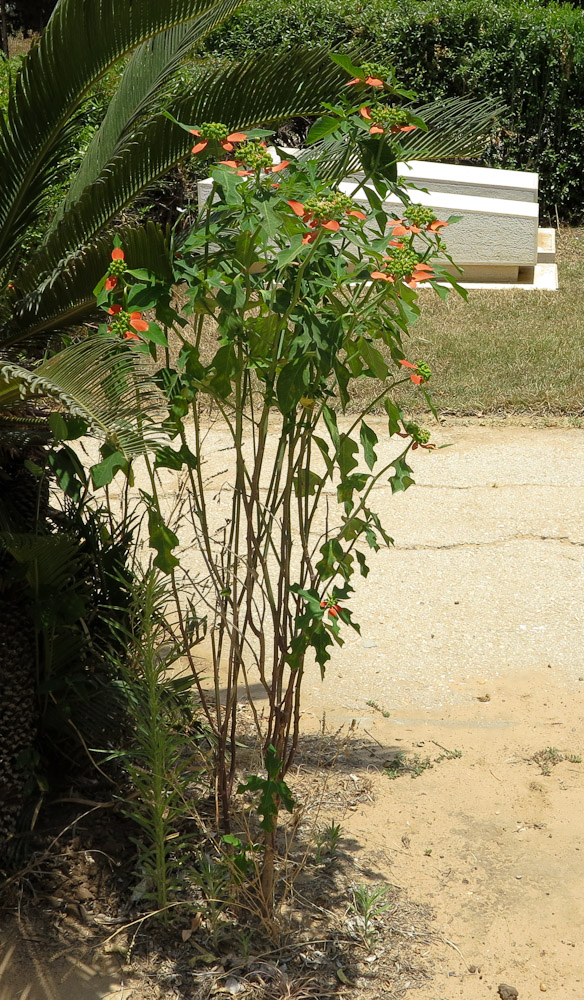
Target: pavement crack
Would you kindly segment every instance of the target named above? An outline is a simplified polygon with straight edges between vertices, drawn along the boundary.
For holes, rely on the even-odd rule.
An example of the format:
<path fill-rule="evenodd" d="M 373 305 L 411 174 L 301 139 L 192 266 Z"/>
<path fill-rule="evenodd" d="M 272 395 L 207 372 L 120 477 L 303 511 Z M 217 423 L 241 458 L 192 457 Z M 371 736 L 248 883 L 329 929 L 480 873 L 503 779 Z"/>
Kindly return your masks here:
<path fill-rule="evenodd" d="M 462 485 L 422 483 L 416 481 L 415 485 L 417 489 L 448 490 L 467 491 L 481 489 L 493 490 L 514 489 L 532 489 L 536 488 L 565 489 L 571 489 L 584 488 L 584 484 L 562 483 L 542 483 L 482 483 Z"/>
<path fill-rule="evenodd" d="M 395 549 L 401 551 L 440 550 L 449 550 L 463 548 L 475 548 L 501 545 L 513 541 L 521 541 L 526 540 L 533 541 L 556 542 L 567 546 L 584 547 L 584 541 L 576 541 L 566 536 L 551 536 L 533 533 L 517 533 L 500 538 L 478 541 L 464 541 L 440 544 L 421 543 L 410 545 L 394 545 Z"/>

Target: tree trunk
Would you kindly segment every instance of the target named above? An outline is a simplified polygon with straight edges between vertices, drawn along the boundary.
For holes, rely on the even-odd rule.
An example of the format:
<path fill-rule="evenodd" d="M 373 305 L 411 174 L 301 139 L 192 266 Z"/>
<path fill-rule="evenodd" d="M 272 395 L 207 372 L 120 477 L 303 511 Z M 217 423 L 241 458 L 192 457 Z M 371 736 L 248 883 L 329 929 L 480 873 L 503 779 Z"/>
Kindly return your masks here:
<path fill-rule="evenodd" d="M 7 25 L 6 8 L 6 0 L 0 0 L 0 19 L 1 41 L 1 47 L 4 54 L 8 59 L 9 54 Z"/>
<path fill-rule="evenodd" d="M 27 459 L 43 463 L 42 450 L 34 444 L 8 448 L 7 436 L 0 442 L 0 858 L 4 853 L 1 848 L 14 833 L 18 818 L 24 805 L 25 789 L 31 773 L 31 761 L 26 762 L 26 753 L 33 753 L 37 732 L 36 683 L 37 665 L 36 635 L 30 609 L 30 594 L 28 586 L 20 580 L 17 563 L 2 543 L 3 535 L 8 546 L 12 535 L 33 534 L 44 530 L 48 511 L 48 485 L 45 479 L 40 483 L 26 467 Z"/>

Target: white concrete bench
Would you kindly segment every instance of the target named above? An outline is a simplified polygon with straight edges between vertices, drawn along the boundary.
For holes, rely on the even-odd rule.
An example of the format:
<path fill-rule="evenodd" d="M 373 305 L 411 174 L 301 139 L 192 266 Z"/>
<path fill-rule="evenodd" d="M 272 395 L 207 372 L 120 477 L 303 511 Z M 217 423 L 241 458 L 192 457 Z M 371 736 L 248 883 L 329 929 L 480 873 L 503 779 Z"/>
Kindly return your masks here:
<path fill-rule="evenodd" d="M 465 287 L 488 288 L 558 289 L 557 268 L 555 261 L 555 230 L 539 228 L 538 197 L 538 175 L 530 172 L 500 170 L 415 160 L 398 164 L 398 177 L 424 190 L 410 190 L 410 197 L 415 201 L 433 209 L 439 219 L 446 221 L 451 214 L 463 216 L 457 224 L 440 231 L 448 252 L 463 273 L 447 267 Z M 397 197 L 389 196 L 384 207 L 389 213 L 401 216 L 404 207 Z M 212 180 L 206 179 L 198 184 L 199 204 L 205 203 L 210 193 Z M 356 174 L 340 185 L 343 192 L 352 195 L 360 176 Z M 361 190 L 354 198 L 368 207 L 365 194 Z M 286 156 L 298 156 L 299 150 L 284 150 Z"/>

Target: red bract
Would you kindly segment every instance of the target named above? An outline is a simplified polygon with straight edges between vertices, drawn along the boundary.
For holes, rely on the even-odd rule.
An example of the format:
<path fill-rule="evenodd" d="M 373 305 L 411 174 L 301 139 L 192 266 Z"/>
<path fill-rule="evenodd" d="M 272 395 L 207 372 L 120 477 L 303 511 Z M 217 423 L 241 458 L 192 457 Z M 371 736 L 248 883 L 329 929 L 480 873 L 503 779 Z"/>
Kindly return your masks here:
<path fill-rule="evenodd" d="M 120 275 L 124 273 L 125 269 L 125 255 L 123 250 L 116 246 L 111 253 L 111 261 L 105 283 L 105 290 L 109 292 L 116 288 L 118 284 Z"/>
<path fill-rule="evenodd" d="M 412 370 L 410 377 L 411 381 L 415 384 L 418 385 L 422 384 L 425 380 L 423 376 L 419 374 L 417 365 L 404 359 L 398 361 L 402 366 Z"/>
<path fill-rule="evenodd" d="M 420 227 L 413 225 L 409 225 L 405 219 L 400 220 L 392 220 L 388 222 L 388 226 L 393 228 L 393 237 L 406 235 L 419 234 L 421 231 Z"/>
<path fill-rule="evenodd" d="M 336 603 L 333 603 L 329 600 L 323 600 L 319 603 L 321 608 L 328 608 L 328 615 L 334 618 L 338 617 L 340 611 L 342 610 L 340 605 Z"/>
<path fill-rule="evenodd" d="M 434 277 L 433 268 L 424 262 L 419 262 L 413 270 L 411 275 L 405 283 L 412 288 L 416 288 L 419 283 L 430 279 Z"/>
<path fill-rule="evenodd" d="M 418 234 L 422 231 L 421 227 L 410 223 L 405 219 L 394 220 L 388 221 L 388 226 L 393 227 L 393 236 L 413 235 Z M 425 230 L 433 233 L 437 232 L 442 228 L 448 226 L 446 221 L 435 220 L 424 226 Z"/>
<path fill-rule="evenodd" d="M 380 79 L 375 77 L 368 76 L 363 79 L 359 78 L 354 78 L 347 83 L 346 86 L 353 86 L 362 83 L 376 88 L 380 88 L 384 86 L 384 81 Z"/>
<path fill-rule="evenodd" d="M 232 152 L 234 148 L 234 143 L 239 142 L 244 142 L 247 138 L 247 134 L 240 132 L 235 132 L 228 135 L 225 139 L 217 140 L 223 149 L 227 152 Z M 201 152 L 207 147 L 210 140 L 209 138 L 201 138 L 201 141 L 195 144 L 191 151 L 194 154 Z M 190 133 L 198 137 L 201 136 L 200 130 L 191 128 Z"/>
<path fill-rule="evenodd" d="M 305 209 L 303 204 L 297 201 L 293 200 L 288 200 L 287 203 L 295 214 L 300 217 L 305 217 Z"/>
<path fill-rule="evenodd" d="M 220 165 L 228 166 L 236 171 L 238 176 L 249 176 L 253 174 L 253 171 L 250 170 L 240 169 L 240 165 L 237 161 L 233 160 L 229 160 L 225 161 L 219 161 Z"/>
<path fill-rule="evenodd" d="M 370 134 L 384 134 L 388 132 L 391 134 L 408 133 L 416 129 L 417 126 L 411 124 L 384 126 L 374 120 L 369 108 L 365 106 L 360 108 L 361 117 L 373 123 L 369 129 Z"/>
<path fill-rule="evenodd" d="M 337 232 L 340 228 L 340 222 L 334 219 L 322 221 L 314 217 L 311 212 L 306 210 L 305 206 L 300 202 L 293 200 L 288 200 L 287 203 L 295 214 L 299 217 L 313 230 L 322 229 L 332 232 Z M 354 217 L 361 221 L 366 220 L 366 214 L 359 210 L 353 209 L 349 209 L 344 213 L 349 217 Z M 302 243 L 306 244 L 314 242 L 319 234 L 315 231 L 307 234 L 303 237 Z"/>
<path fill-rule="evenodd" d="M 143 320 L 139 311 L 135 311 L 130 314 L 124 311 L 121 305 L 116 304 L 110 307 L 108 311 L 110 315 L 118 317 L 118 322 L 123 320 L 124 326 L 131 327 L 137 331 L 144 332 L 148 330 L 149 326 L 148 322 Z M 128 329 L 124 334 L 126 337 L 129 332 L 131 340 L 136 338 Z M 114 329 L 115 320 L 110 329 Z"/>
<path fill-rule="evenodd" d="M 429 280 L 435 276 L 433 270 L 429 265 L 424 262 L 419 262 L 413 266 L 411 273 L 404 275 L 400 278 L 407 286 L 414 289 L 421 282 Z M 375 270 L 371 273 L 371 277 L 378 280 L 383 280 L 390 283 L 395 283 L 397 279 L 395 275 L 388 271 Z M 389 267 L 391 266 L 392 258 L 386 258 Z"/>

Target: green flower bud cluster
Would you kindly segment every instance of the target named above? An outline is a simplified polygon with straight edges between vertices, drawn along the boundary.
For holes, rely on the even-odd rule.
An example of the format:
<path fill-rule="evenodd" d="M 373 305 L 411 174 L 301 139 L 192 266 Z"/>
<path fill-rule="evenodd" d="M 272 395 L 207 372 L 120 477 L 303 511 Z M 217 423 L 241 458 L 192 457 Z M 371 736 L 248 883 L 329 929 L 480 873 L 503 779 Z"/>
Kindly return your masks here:
<path fill-rule="evenodd" d="M 222 123 L 211 122 L 213 123 L 204 123 L 199 126 L 198 130 L 201 139 L 214 140 L 221 141 L 226 139 L 229 133 L 228 127 Z"/>
<path fill-rule="evenodd" d="M 378 105 L 370 109 L 372 120 L 377 124 L 385 128 L 389 129 L 395 126 L 403 126 L 408 124 L 410 120 L 410 114 L 405 110 L 395 106 L 390 106 Z"/>
<path fill-rule="evenodd" d="M 355 207 L 350 197 L 340 192 L 336 192 L 332 194 L 316 196 L 309 199 L 305 202 L 305 207 L 306 211 L 315 221 L 320 222 L 335 220 L 339 220 Z"/>
<path fill-rule="evenodd" d="M 121 259 L 115 259 L 111 261 L 108 270 L 108 275 L 114 275 L 119 276 L 123 274 L 127 269 L 127 265 L 124 259 L 120 258 Z"/>
<path fill-rule="evenodd" d="M 391 257 L 388 257 L 384 263 L 384 270 L 398 279 L 403 278 L 411 274 L 414 270 L 419 261 L 418 254 L 414 251 L 407 247 L 392 249 Z"/>
<path fill-rule="evenodd" d="M 429 208 L 420 204 L 407 205 L 405 216 L 410 225 L 421 227 L 428 225 L 436 220 L 436 217 L 433 211 Z"/>
<path fill-rule="evenodd" d="M 364 62 L 361 68 L 366 77 L 369 77 L 384 80 L 384 81 L 393 77 L 392 69 L 382 64 L 374 62 Z"/>
<path fill-rule="evenodd" d="M 273 162 L 271 157 L 265 146 L 259 141 L 249 141 L 238 147 L 236 155 L 236 160 L 250 170 L 259 170 L 272 166 Z"/>
<path fill-rule="evenodd" d="M 110 331 L 115 334 L 124 335 L 130 328 L 130 323 L 131 317 L 129 313 L 122 311 L 114 315 L 116 316 L 110 322 Z"/>
<path fill-rule="evenodd" d="M 431 436 L 430 431 L 419 427 L 420 426 L 413 422 L 404 423 L 404 428 L 407 434 L 409 434 L 416 443 L 421 444 L 425 444 L 429 442 Z"/>
<path fill-rule="evenodd" d="M 417 366 L 419 374 L 427 381 L 431 378 L 432 372 L 430 367 L 427 363 L 423 362 L 418 362 Z"/>

